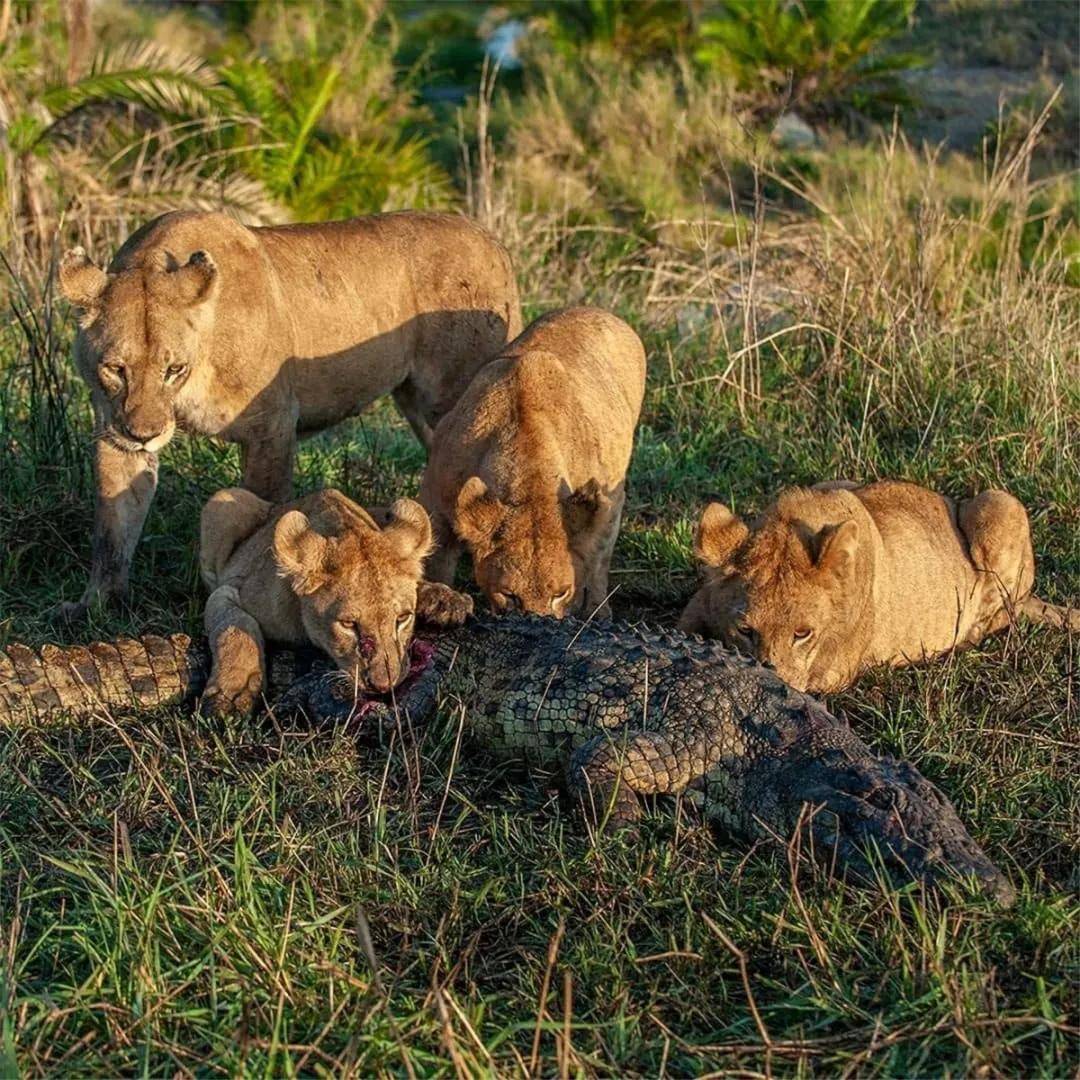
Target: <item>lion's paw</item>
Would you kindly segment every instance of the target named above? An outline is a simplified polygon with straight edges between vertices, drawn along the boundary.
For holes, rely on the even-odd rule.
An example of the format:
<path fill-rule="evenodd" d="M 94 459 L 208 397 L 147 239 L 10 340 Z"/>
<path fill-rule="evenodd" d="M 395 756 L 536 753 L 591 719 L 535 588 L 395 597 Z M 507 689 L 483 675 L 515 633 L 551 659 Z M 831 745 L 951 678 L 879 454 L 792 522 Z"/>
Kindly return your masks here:
<path fill-rule="evenodd" d="M 442 583 L 430 582 L 422 582 L 418 588 L 416 614 L 418 619 L 432 626 L 449 627 L 461 625 L 473 613 L 474 607 L 473 598 Z"/>
<path fill-rule="evenodd" d="M 235 716 L 248 717 L 254 713 L 258 700 L 258 693 L 246 686 L 237 690 L 229 691 L 217 684 L 211 683 L 206 689 L 201 700 L 201 711 L 204 716 L 213 717 Z"/>

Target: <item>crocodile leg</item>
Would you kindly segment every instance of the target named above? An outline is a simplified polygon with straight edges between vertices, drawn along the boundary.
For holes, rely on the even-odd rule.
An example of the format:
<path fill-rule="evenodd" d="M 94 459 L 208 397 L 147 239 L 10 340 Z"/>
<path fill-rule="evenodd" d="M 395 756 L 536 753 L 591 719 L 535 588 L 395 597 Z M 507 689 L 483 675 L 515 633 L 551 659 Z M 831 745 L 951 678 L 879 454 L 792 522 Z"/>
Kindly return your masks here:
<path fill-rule="evenodd" d="M 641 816 L 640 794 L 671 794 L 684 789 L 695 775 L 688 748 L 679 746 L 659 732 L 636 731 L 616 733 L 604 732 L 580 746 L 571 757 L 567 772 L 567 786 L 571 794 L 581 805 L 587 819 L 609 831 L 633 825 Z"/>

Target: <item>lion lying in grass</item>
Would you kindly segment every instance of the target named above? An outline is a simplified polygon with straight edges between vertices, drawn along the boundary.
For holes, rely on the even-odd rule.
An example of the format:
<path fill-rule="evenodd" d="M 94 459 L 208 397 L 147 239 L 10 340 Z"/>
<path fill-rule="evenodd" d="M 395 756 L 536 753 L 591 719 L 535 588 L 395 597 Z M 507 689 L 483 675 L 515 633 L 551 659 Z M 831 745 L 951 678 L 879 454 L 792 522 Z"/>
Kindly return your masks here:
<path fill-rule="evenodd" d="M 407 674 L 407 659 L 416 617 L 440 625 L 459 625 L 474 608 L 471 599 L 443 585 L 422 581 L 423 561 L 432 547 L 430 518 L 417 502 L 401 498 L 391 506 L 382 529 L 363 508 L 333 488 L 276 507 L 239 487 L 216 492 L 201 515 L 200 571 L 211 592 L 205 610 L 205 624 L 213 655 L 213 667 L 203 702 L 205 711 L 249 713 L 255 706 L 265 683 L 264 639 L 291 644 L 311 643 L 323 650 L 358 688 L 387 693 Z"/>
<path fill-rule="evenodd" d="M 689 603 L 679 623 L 682 630 L 720 637 L 773 665 L 779 675 L 796 688 L 812 692 L 835 692 L 847 686 L 862 672 L 873 665 L 901 666 L 972 644 L 1009 625 L 1018 614 L 1059 627 L 1080 628 L 1080 616 L 1033 597 L 1034 562 L 1029 521 L 1024 507 L 1007 492 L 990 490 L 961 503 L 909 483 L 886 481 L 861 487 L 843 482 L 786 490 L 751 528 L 719 502 L 706 507 L 697 529 L 694 551 L 705 568 L 705 583 Z"/>
<path fill-rule="evenodd" d="M 607 613 L 607 577 L 624 503 L 624 481 L 644 392 L 646 362 L 642 343 L 627 323 L 599 309 L 583 307 L 555 311 L 537 320 L 477 374 L 461 399 L 438 425 L 418 498 L 431 513 L 440 550 L 429 563 L 429 576 L 450 584 L 463 547 L 472 555 L 476 580 L 496 611 L 518 609 L 543 615 Z"/>

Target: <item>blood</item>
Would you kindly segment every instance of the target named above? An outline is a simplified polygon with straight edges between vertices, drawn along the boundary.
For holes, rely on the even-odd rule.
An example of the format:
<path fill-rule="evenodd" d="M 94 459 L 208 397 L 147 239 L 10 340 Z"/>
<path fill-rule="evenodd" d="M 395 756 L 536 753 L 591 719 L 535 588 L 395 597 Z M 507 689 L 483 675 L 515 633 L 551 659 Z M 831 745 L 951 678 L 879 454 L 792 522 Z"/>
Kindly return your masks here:
<path fill-rule="evenodd" d="M 420 675 L 431 663 L 435 650 L 434 644 L 420 639 L 413 639 L 410 648 L 410 667 L 407 679 L 412 679 Z"/>
<path fill-rule="evenodd" d="M 435 644 L 419 639 L 413 639 L 410 648 L 408 673 L 390 694 L 362 694 L 358 699 L 353 710 L 353 716 L 362 719 L 378 705 L 385 705 L 393 702 L 402 703 L 415 682 L 431 664 L 435 653 Z"/>

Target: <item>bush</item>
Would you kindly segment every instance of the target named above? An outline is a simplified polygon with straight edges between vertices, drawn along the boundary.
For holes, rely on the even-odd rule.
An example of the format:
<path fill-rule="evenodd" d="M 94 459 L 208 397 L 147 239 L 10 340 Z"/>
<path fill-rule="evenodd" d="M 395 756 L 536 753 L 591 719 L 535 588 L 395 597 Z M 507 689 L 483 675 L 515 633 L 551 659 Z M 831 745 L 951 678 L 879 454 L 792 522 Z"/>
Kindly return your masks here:
<path fill-rule="evenodd" d="M 408 206 L 444 205 L 450 200 L 447 175 L 433 163 L 415 126 L 423 114 L 414 104 L 414 87 L 398 78 L 393 59 L 395 43 L 375 7 L 352 0 L 342 4 L 292 6 L 280 3 L 249 5 L 232 35 L 217 37 L 197 20 L 178 24 L 192 39 L 190 51 L 158 43 L 129 22 L 107 30 L 126 34 L 123 42 L 107 42 L 93 51 L 81 76 L 69 57 L 64 75 L 64 47 L 56 9 L 16 8 L 17 21 L 0 48 L 0 57 L 19 78 L 0 83 L 0 168 L 6 181 L 0 194 L 0 231 L 43 264 L 63 218 L 79 223 L 65 240 L 115 242 L 144 218 L 171 208 L 230 209 L 246 221 L 268 222 L 294 215 L 311 221 Z"/>
<path fill-rule="evenodd" d="M 852 109 L 879 116 L 911 102 L 896 74 L 919 64 L 922 58 L 912 53 L 883 51 L 880 46 L 909 27 L 916 0 L 723 0 L 719 13 L 703 22 L 695 58 L 709 69 L 727 75 L 752 96 L 760 113 L 775 114 L 788 107 L 813 115 L 830 115 Z"/>

